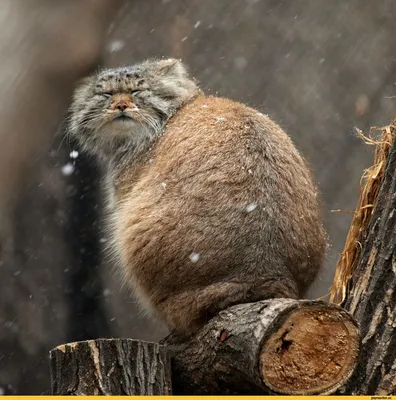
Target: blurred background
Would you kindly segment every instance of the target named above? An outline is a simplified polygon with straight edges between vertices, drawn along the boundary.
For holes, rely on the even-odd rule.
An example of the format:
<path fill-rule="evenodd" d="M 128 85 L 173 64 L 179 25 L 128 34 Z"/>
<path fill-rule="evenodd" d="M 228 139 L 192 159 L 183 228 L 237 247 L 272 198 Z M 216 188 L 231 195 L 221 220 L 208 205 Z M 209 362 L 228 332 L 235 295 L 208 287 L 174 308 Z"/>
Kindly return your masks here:
<path fill-rule="evenodd" d="M 102 233 L 100 175 L 92 161 L 62 138 L 62 128 L 71 94 L 78 79 L 100 67 L 112 67 L 139 62 L 147 58 L 161 56 L 182 58 L 205 91 L 246 103 L 269 115 L 285 129 L 311 164 L 322 195 L 327 227 L 331 242 L 326 264 L 309 295 L 314 298 L 327 294 L 332 281 L 338 256 L 342 250 L 351 219 L 351 214 L 330 212 L 335 209 L 354 210 L 358 196 L 358 185 L 363 169 L 370 165 L 373 151 L 353 134 L 355 126 L 367 132 L 370 126 L 387 124 L 395 117 L 396 71 L 394 20 L 396 4 L 393 0 L 362 1 L 358 0 L 296 0 L 292 1 L 270 0 L 62 0 L 2 0 L 0 9 L 0 283 L 0 394 L 48 394 L 50 390 L 48 355 L 50 349 L 62 343 L 100 337 L 124 337 L 158 340 L 167 334 L 165 328 L 154 321 L 148 321 L 135 305 L 134 299 L 120 283 L 111 265 L 102 260 L 100 249 L 106 239 Z"/>

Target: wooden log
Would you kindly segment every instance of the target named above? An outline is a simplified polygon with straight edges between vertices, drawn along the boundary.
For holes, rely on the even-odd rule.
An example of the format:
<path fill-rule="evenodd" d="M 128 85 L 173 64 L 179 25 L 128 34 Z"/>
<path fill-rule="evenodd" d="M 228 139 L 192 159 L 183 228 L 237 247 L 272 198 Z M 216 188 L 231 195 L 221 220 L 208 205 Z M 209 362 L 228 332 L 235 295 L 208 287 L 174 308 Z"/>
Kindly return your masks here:
<path fill-rule="evenodd" d="M 359 262 L 352 278 L 351 287 L 344 306 L 355 318 L 359 324 L 362 338 L 362 345 L 359 363 L 353 376 L 342 393 L 354 394 L 387 395 L 396 394 L 396 246 L 396 139 L 388 156 L 384 177 L 371 220 L 366 239 L 361 250 Z"/>
<path fill-rule="evenodd" d="M 59 346 L 50 351 L 50 366 L 53 395 L 171 395 L 171 376 L 170 359 L 165 348 L 157 343 L 151 343 L 138 340 L 126 339 L 99 339 L 72 343 Z"/>
<path fill-rule="evenodd" d="M 167 345 L 172 357 L 172 377 L 174 394 L 209 394 L 213 395 L 252 394 L 285 394 L 302 395 L 325 394 L 333 393 L 346 382 L 353 372 L 357 361 L 359 349 L 359 335 L 357 325 L 347 312 L 337 306 L 317 301 L 299 301 L 288 299 L 274 299 L 255 303 L 238 305 L 221 312 L 188 341 L 180 342 L 176 337 L 170 336 L 162 342 Z"/>

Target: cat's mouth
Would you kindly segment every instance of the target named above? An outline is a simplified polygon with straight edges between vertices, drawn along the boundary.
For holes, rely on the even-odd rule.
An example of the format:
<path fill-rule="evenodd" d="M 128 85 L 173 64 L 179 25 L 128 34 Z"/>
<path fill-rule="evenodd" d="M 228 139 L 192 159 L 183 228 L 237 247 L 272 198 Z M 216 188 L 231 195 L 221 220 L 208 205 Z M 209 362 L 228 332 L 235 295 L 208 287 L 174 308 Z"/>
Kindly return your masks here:
<path fill-rule="evenodd" d="M 125 121 L 132 120 L 134 119 L 130 116 L 124 113 L 121 113 L 119 114 L 113 118 L 113 121 Z"/>

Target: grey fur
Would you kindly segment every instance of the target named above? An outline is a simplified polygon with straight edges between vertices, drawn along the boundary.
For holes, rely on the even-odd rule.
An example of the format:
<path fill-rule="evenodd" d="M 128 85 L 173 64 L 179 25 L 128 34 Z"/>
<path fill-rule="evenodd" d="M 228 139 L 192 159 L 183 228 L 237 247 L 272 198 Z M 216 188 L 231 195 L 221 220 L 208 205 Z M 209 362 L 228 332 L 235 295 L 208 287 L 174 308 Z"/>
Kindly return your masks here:
<path fill-rule="evenodd" d="M 83 149 L 107 161 L 116 155 L 125 151 L 136 153 L 148 148 L 153 138 L 161 133 L 168 119 L 185 103 L 197 94 L 199 90 L 193 80 L 188 77 L 185 67 L 180 61 L 173 59 L 166 60 L 151 60 L 137 65 L 103 70 L 92 76 L 85 79 L 75 92 L 70 110 L 71 114 L 68 126 L 68 133 L 76 138 L 80 143 Z M 105 113 L 111 101 L 107 94 L 121 92 L 130 92 L 138 89 L 142 90 L 132 97 L 137 109 L 133 114 L 133 119 L 122 121 L 116 127 Z"/>

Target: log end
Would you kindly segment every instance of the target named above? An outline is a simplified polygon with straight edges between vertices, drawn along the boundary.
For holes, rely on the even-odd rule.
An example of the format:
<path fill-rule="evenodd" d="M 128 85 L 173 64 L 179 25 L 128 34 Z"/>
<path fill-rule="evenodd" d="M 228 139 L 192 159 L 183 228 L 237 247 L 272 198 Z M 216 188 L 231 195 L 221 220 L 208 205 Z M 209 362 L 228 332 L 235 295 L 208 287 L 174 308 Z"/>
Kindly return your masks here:
<path fill-rule="evenodd" d="M 360 341 L 358 327 L 349 314 L 337 306 L 321 305 L 317 303 L 306 302 L 279 321 L 279 329 L 266 340 L 261 348 L 260 361 L 260 374 L 265 384 L 276 393 L 298 395 L 328 394 L 332 393 L 342 386 L 353 373 L 358 357 Z"/>

